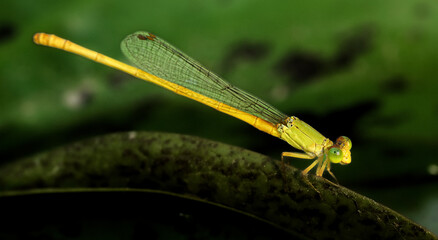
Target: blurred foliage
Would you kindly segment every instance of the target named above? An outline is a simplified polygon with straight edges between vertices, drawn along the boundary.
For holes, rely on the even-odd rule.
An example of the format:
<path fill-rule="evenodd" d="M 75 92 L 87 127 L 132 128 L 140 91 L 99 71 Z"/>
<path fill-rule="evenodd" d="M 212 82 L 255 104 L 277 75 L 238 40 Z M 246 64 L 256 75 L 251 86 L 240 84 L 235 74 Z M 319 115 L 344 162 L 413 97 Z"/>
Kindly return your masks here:
<path fill-rule="evenodd" d="M 232 83 L 260 97 L 286 113 L 299 117 L 332 139 L 340 135 L 349 136 L 353 142 L 353 163 L 348 166 L 333 169 L 342 184 L 387 205 L 438 233 L 437 217 L 438 199 L 437 185 L 438 163 L 435 156 L 437 147 L 438 87 L 436 64 L 438 60 L 436 45 L 438 37 L 438 3 L 432 0 L 400 1 L 279 1 L 275 4 L 261 0 L 183 1 L 10 1 L 0 2 L 0 157 L 2 163 L 83 138 L 116 131 L 135 130 L 165 131 L 195 135 L 244 147 L 279 159 L 280 153 L 292 149 L 287 144 L 259 131 L 244 123 L 189 100 L 111 69 L 61 51 L 33 45 L 32 34 L 42 31 L 55 34 L 125 62 L 119 47 L 120 41 L 128 34 L 138 30 L 150 31 L 165 39 Z M 301 169 L 309 162 L 294 159 L 291 163 Z"/>

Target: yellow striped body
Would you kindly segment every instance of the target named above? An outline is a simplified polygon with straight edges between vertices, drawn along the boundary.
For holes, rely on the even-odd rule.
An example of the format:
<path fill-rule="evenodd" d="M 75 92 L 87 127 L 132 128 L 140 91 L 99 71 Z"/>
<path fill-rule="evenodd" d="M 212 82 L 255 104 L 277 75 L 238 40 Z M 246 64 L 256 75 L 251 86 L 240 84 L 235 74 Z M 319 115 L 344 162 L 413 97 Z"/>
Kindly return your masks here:
<path fill-rule="evenodd" d="M 38 44 L 44 45 L 60 49 L 77 54 L 111 67 L 125 72 L 133 76 L 158 85 L 178 94 L 202 103 L 215 109 L 239 119 L 247 123 L 264 132 L 276 137 L 280 137 L 277 126 L 262 119 L 207 97 L 176 84 L 155 76 L 130 65 L 121 62 L 94 51 L 88 49 L 64 39 L 63 39 L 51 34 L 39 33 L 34 35 L 34 42 Z"/>

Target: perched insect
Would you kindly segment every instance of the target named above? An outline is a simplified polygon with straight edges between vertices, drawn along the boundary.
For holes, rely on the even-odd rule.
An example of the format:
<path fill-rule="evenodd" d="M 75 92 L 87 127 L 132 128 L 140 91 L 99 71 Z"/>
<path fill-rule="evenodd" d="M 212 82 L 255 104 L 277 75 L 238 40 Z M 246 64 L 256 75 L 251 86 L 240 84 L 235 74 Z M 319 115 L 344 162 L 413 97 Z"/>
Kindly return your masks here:
<path fill-rule="evenodd" d="M 136 77 L 153 83 L 186 97 L 190 98 L 248 123 L 258 129 L 287 142 L 295 148 L 304 152 L 283 152 L 281 157 L 291 157 L 305 159 L 315 159 L 313 163 L 302 172 L 306 174 L 317 165 L 316 175 L 321 177 L 326 169 L 336 180 L 331 170 L 331 163 L 349 164 L 351 160 L 350 150 L 352 146 L 351 140 L 344 136 L 339 137 L 334 143 L 306 123 L 294 116 L 289 117 L 280 111 L 258 98 L 232 85 L 204 67 L 199 63 L 188 56 L 162 39 L 150 33 L 140 31 L 128 36 L 122 41 L 121 46 L 123 53 L 141 69 L 139 69 L 73 43 L 69 41 L 50 34 L 38 33 L 34 35 L 34 43 L 57 48 L 80 55 L 113 68 L 123 71 Z"/>

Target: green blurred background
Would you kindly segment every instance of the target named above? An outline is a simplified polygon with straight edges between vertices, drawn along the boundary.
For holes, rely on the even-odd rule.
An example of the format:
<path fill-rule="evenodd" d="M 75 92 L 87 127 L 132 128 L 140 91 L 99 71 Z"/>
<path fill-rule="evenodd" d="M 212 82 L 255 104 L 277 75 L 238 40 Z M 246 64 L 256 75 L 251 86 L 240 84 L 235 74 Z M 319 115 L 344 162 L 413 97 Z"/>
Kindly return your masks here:
<path fill-rule="evenodd" d="M 37 32 L 52 33 L 127 63 L 118 46 L 125 36 L 138 30 L 150 31 L 171 43 L 235 85 L 265 100 L 285 113 L 299 117 L 333 140 L 340 135 L 349 136 L 353 140 L 352 163 L 348 166 L 334 166 L 334 171 L 341 184 L 390 207 L 437 233 L 438 229 L 438 162 L 436 158 L 438 127 L 438 26 L 438 2 L 431 0 L 409 1 L 352 1 L 344 0 L 322 1 L 205 0 L 189 1 L 110 1 L 94 0 L 72 1 L 8 1 L 0 2 L 0 154 L 1 164 L 85 138 L 120 131 L 160 131 L 194 135 L 246 148 L 279 159 L 282 151 L 294 151 L 288 144 L 255 129 L 247 124 L 202 105 L 120 72 L 62 51 L 35 45 L 32 41 L 32 35 Z M 293 159 L 290 164 L 300 168 L 307 166 L 309 161 Z"/>

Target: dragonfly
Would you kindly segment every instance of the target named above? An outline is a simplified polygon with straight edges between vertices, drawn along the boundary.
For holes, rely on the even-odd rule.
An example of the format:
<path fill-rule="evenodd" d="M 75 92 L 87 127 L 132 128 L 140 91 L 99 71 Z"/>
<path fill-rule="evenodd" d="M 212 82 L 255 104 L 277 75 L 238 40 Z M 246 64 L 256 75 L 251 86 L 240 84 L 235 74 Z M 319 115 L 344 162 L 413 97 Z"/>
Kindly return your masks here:
<path fill-rule="evenodd" d="M 345 165 L 351 163 L 351 152 L 352 142 L 348 137 L 342 136 L 338 137 L 335 142 L 325 137 L 309 125 L 295 116 L 288 116 L 262 100 L 234 86 L 203 66 L 201 64 L 156 35 L 143 31 L 139 31 L 127 36 L 121 43 L 121 49 L 125 56 L 138 67 L 131 66 L 52 34 L 37 33 L 33 36 L 33 40 L 37 44 L 56 48 L 79 55 L 110 67 L 127 73 L 140 79 L 153 83 L 185 97 L 192 99 L 245 122 L 260 130 L 285 141 L 302 152 L 282 152 L 281 157 L 283 163 L 285 157 L 314 160 L 302 173 L 306 174 L 316 166 L 316 175 L 322 177 L 325 170 L 336 180 L 331 170 L 331 164 L 338 164 Z"/>

